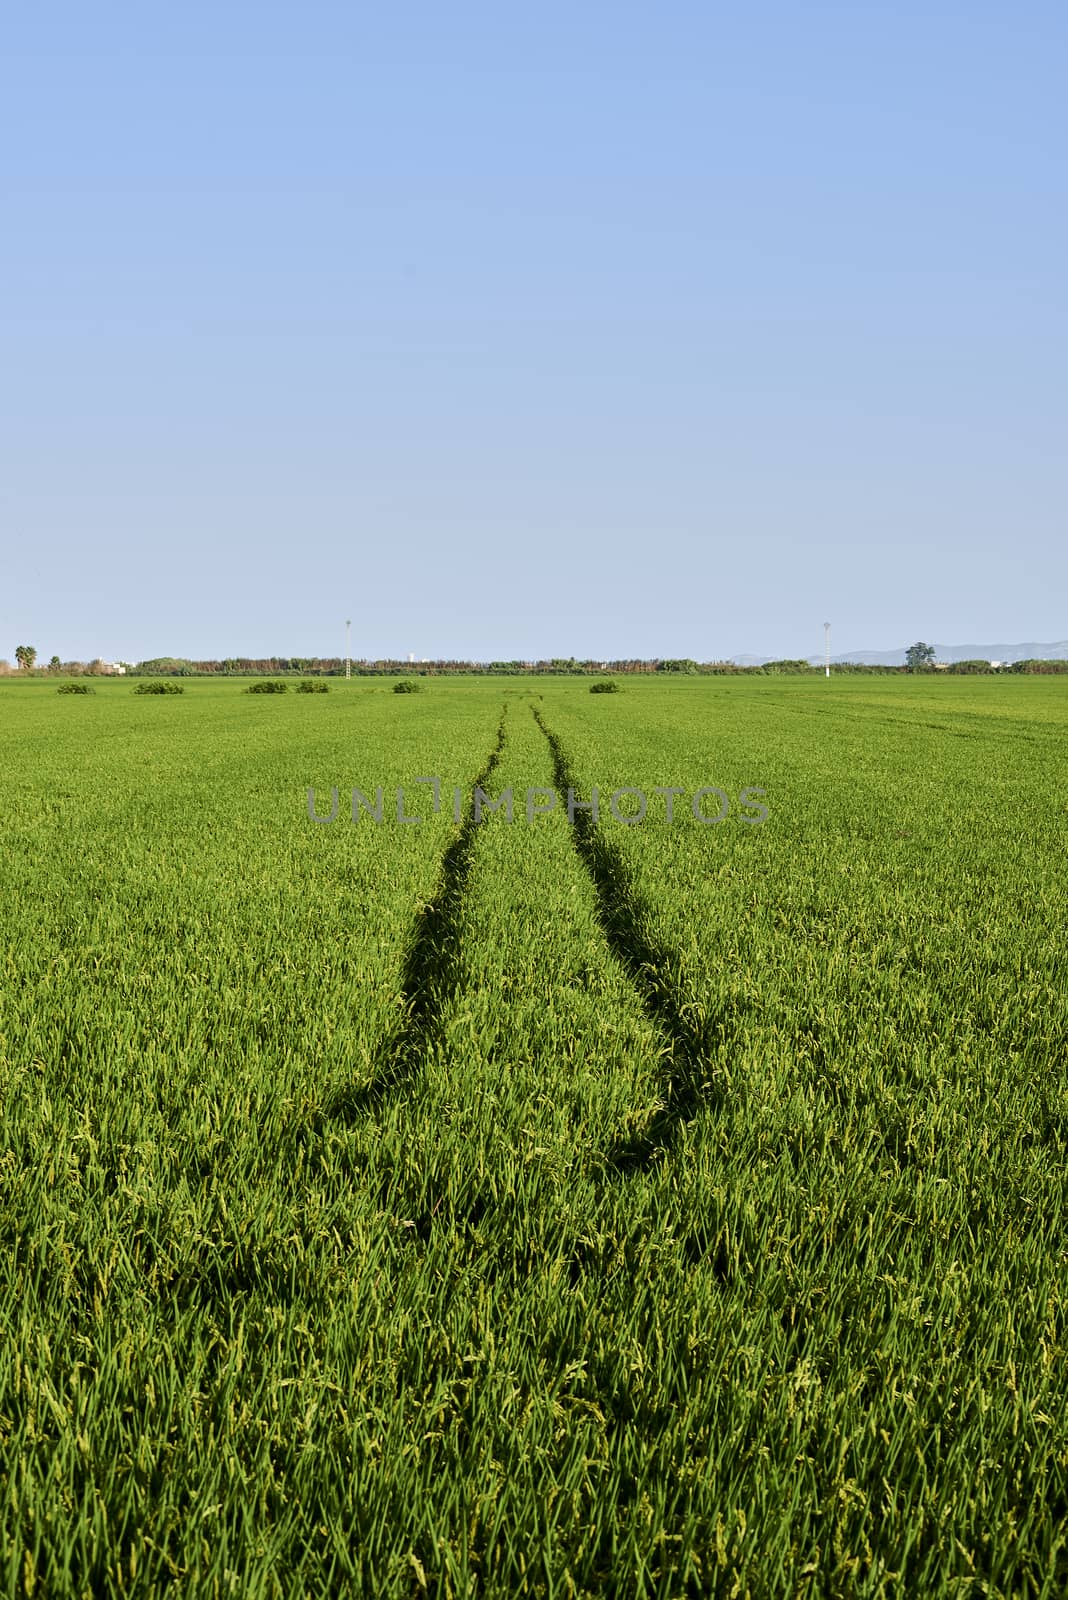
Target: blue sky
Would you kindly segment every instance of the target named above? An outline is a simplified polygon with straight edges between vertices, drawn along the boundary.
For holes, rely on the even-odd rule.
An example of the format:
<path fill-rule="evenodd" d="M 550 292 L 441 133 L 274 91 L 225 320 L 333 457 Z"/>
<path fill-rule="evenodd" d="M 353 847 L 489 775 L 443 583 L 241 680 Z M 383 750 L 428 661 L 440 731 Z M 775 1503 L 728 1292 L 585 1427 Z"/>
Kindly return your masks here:
<path fill-rule="evenodd" d="M 108 5 L 11 8 L 0 75 L 0 528 L 0 657 L 28 641 L 45 657 L 341 653 L 350 616 L 355 654 L 477 657 L 810 654 L 832 620 L 834 649 L 1067 638 L 1068 11 L 1051 4 L 542 5 Z"/>

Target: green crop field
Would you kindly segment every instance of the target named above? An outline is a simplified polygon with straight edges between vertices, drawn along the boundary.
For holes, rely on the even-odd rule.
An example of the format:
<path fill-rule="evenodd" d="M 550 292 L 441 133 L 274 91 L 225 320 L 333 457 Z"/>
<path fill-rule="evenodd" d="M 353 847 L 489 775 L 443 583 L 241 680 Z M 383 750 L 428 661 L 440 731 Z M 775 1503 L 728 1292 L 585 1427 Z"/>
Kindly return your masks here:
<path fill-rule="evenodd" d="M 622 693 L 593 696 L 582 679 L 428 679 L 410 696 L 379 680 L 331 681 L 329 694 L 248 696 L 237 681 L 188 680 L 183 695 L 142 696 L 117 679 L 68 698 L 47 681 L 0 683 L 2 925 L 0 929 L 0 1572 L 8 1596 L 550 1596 L 1063 1596 L 1068 1584 L 1068 679 L 737 677 L 621 680 Z M 474 816 L 476 784 L 500 807 Z"/>

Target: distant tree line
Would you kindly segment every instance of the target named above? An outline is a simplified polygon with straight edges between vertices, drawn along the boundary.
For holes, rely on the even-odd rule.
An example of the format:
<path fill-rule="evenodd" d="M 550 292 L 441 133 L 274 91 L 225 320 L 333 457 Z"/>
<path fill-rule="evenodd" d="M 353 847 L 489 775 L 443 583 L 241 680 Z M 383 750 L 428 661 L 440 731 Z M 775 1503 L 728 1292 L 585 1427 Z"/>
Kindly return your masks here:
<path fill-rule="evenodd" d="M 612 659 L 568 658 L 496 660 L 484 663 L 452 659 L 417 662 L 392 658 L 351 661 L 352 674 L 359 677 L 506 676 L 603 676 L 607 671 L 615 675 L 823 675 L 825 665 L 801 659 L 786 658 L 757 665 L 742 665 L 722 660 L 701 663 L 690 658 Z M 283 657 L 198 660 L 166 656 L 126 665 L 127 677 L 271 676 L 337 677 L 345 674 L 345 659 L 338 657 Z M 958 676 L 998 673 L 1068 674 L 1068 660 L 1027 659 L 995 666 L 981 659 L 935 664 L 933 646 L 910 646 L 908 664 L 890 665 L 849 662 L 831 662 L 831 674 L 893 675 L 908 672 L 944 672 Z M 36 665 L 37 652 L 32 646 L 20 645 L 15 652 L 20 676 L 59 674 L 69 677 L 112 675 L 114 668 L 99 658 L 89 661 L 62 661 L 54 654 L 45 668 Z M 0 660 L 0 676 L 13 672 L 9 663 Z"/>
<path fill-rule="evenodd" d="M 16 648 L 15 657 L 19 676 L 36 677 L 63 674 L 67 676 L 99 676 L 114 675 L 115 668 L 98 657 L 91 661 L 61 661 L 57 654 L 52 655 L 46 666 L 37 666 L 37 650 L 32 646 L 20 645 Z M 13 670 L 7 660 L 0 660 L 0 675 L 9 675 Z"/>
<path fill-rule="evenodd" d="M 549 658 L 535 661 L 507 660 L 480 662 L 451 659 L 415 662 L 391 658 L 351 661 L 352 676 L 439 676 L 462 675 L 503 676 L 602 676 L 606 671 L 619 675 L 672 675 L 822 673 L 824 668 L 800 659 L 775 661 L 756 666 L 745 666 L 726 661 L 698 662 L 690 658 L 636 659 Z M 205 661 L 165 657 L 140 662 L 129 670 L 133 675 L 190 676 L 304 675 L 327 676 L 345 675 L 344 658 L 229 658 Z M 896 673 L 906 670 L 902 667 L 867 666 L 860 664 L 832 665 L 832 671 Z"/>
<path fill-rule="evenodd" d="M 413 662 L 403 659 L 352 660 L 352 676 L 418 677 L 461 675 L 502 676 L 602 676 L 606 671 L 618 675 L 783 675 L 824 674 L 824 665 L 798 658 L 775 660 L 758 665 L 743 665 L 721 660 L 701 663 L 689 658 L 616 659 L 550 658 L 535 661 L 503 660 L 480 662 L 451 659 Z M 286 675 L 344 676 L 345 658 L 312 657 L 230 658 L 202 661 L 165 657 L 141 662 L 128 670 L 135 675 L 209 676 Z M 988 660 L 955 662 L 942 669 L 951 673 L 992 673 L 997 671 L 1068 672 L 1068 661 L 1023 661 L 994 668 Z M 910 671 L 910 666 L 845 662 L 831 663 L 831 674 L 895 675 Z"/>

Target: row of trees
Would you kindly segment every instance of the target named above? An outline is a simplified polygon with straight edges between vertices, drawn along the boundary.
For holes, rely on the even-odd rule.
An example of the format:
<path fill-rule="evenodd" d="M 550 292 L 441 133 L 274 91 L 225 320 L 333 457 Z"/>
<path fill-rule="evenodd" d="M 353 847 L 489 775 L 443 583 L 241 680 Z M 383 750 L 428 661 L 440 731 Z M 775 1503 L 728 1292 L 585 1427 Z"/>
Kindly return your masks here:
<path fill-rule="evenodd" d="M 509 676 L 602 675 L 607 671 L 617 675 L 673 674 L 678 675 L 808 673 L 822 672 L 823 668 L 801 659 L 779 660 L 756 666 L 743 666 L 726 660 L 701 663 L 689 658 L 597 660 L 590 658 L 551 658 L 535 661 L 497 660 L 486 663 L 450 659 L 416 662 L 392 658 L 351 661 L 353 676 L 397 676 L 403 674 L 421 676 L 475 675 Z M 335 676 L 345 674 L 345 661 L 340 658 L 229 658 L 206 661 L 166 657 L 143 661 L 129 669 L 132 674 L 179 676 L 312 675 Z M 832 671 L 900 673 L 906 668 L 849 663 L 832 665 Z"/>
<path fill-rule="evenodd" d="M 535 661 L 507 660 L 479 663 L 451 659 L 416 663 L 394 659 L 351 662 L 351 670 L 356 676 L 415 674 L 419 676 L 454 675 L 598 675 L 608 671 L 617 674 L 753 674 L 762 675 L 820 673 L 824 668 L 803 659 L 781 659 L 750 667 L 724 661 L 700 663 L 690 658 L 636 659 L 601 661 L 571 657 Z M 211 660 L 165 657 L 148 659 L 126 669 L 132 675 L 150 676 L 259 675 L 303 675 L 336 676 L 345 674 L 345 659 L 314 657 L 230 658 Z M 935 671 L 935 648 L 921 641 L 908 647 L 905 667 L 845 662 L 832 664 L 831 673 L 890 673 Z M 989 661 L 978 659 L 952 663 L 941 669 L 953 674 L 976 674 L 1006 671 L 1017 673 L 1068 673 L 1068 661 L 1029 659 L 994 667 Z M 63 662 L 54 653 L 45 670 L 70 676 L 110 674 L 113 669 L 99 658 L 89 663 Z M 21 643 L 14 651 L 19 670 L 30 674 L 36 669 L 37 649 Z M 0 661 L 0 672 L 11 670 Z"/>
<path fill-rule="evenodd" d="M 19 671 L 31 674 L 36 670 L 44 670 L 51 674 L 80 675 L 107 675 L 114 670 L 99 657 L 88 663 L 77 661 L 64 662 L 54 653 L 44 669 L 37 669 L 36 664 L 38 652 L 34 646 L 20 644 L 16 647 L 15 658 Z M 6 662 L 0 662 L 0 672 L 10 671 Z"/>
<path fill-rule="evenodd" d="M 1007 672 L 1031 674 L 1052 674 L 1068 672 L 1068 660 L 1028 658 L 996 665 L 985 658 L 973 658 L 947 664 L 941 670 L 957 675 L 974 675 Z M 911 672 L 935 670 L 935 648 L 921 641 L 909 647 L 906 653 L 906 669 Z"/>

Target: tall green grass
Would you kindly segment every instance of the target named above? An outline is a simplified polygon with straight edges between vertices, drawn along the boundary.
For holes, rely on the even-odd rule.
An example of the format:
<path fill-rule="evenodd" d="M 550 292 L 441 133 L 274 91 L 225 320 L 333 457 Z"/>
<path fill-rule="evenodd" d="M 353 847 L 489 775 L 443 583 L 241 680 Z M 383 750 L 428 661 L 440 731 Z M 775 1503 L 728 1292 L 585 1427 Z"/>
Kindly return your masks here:
<path fill-rule="evenodd" d="M 0 846 L 5 912 L 0 942 L 0 1474 L 4 1590 L 13 1595 L 794 1595 L 1060 1595 L 1068 1584 L 1068 1423 L 1065 1404 L 1066 1231 L 1065 690 L 1054 680 L 676 682 L 592 700 L 584 683 L 442 683 L 407 701 L 374 682 L 337 683 L 317 705 L 288 695 L 252 708 L 232 684 L 199 684 L 157 706 L 107 683 L 77 707 L 36 685 L 0 685 L 0 750 L 8 812 Z M 764 787 L 766 823 L 676 821 L 570 826 L 562 809 L 525 823 L 524 792 L 568 777 L 578 787 Z M 516 820 L 469 813 L 476 777 L 494 798 L 513 788 Z M 381 787 L 384 821 L 351 820 L 350 790 Z M 396 785 L 423 822 L 397 822 Z M 440 811 L 431 811 L 428 775 L 443 779 Z"/>

